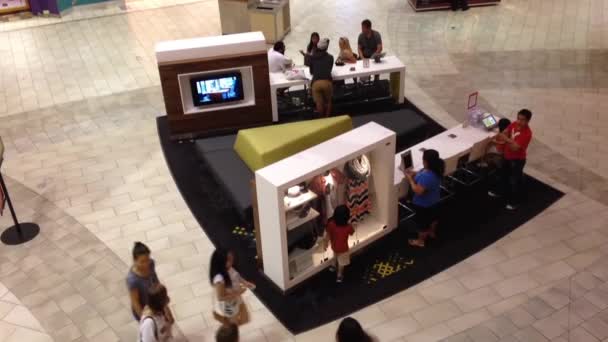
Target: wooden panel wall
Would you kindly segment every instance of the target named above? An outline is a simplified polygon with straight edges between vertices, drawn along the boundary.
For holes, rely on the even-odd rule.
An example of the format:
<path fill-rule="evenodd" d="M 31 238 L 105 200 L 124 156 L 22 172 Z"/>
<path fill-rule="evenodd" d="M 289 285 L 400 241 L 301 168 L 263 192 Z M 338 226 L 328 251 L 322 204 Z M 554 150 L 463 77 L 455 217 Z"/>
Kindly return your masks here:
<path fill-rule="evenodd" d="M 191 61 L 166 65 L 159 65 L 159 71 L 161 83 L 171 136 L 174 139 L 184 139 L 202 136 L 209 136 L 228 133 L 244 128 L 272 124 L 272 114 L 268 65 L 266 52 L 258 54 L 246 56 L 224 57 L 222 59 Z M 252 66 L 255 97 L 255 105 L 252 106 L 184 115 L 177 75 L 182 74 L 247 66 Z"/>

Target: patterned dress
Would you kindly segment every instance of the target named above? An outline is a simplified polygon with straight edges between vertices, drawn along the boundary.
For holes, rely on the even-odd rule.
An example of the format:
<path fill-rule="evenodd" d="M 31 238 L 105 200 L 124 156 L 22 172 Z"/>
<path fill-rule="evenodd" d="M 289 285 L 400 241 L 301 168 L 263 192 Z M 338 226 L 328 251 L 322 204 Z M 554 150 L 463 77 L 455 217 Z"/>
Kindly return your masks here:
<path fill-rule="evenodd" d="M 347 187 L 347 207 L 349 208 L 351 217 L 350 222 L 351 224 L 363 221 L 370 212 L 372 207 L 370 198 L 369 197 L 369 184 L 368 179 L 364 180 L 352 178 L 348 180 Z"/>
<path fill-rule="evenodd" d="M 371 200 L 369 194 L 369 178 L 371 171 L 369 160 L 364 156 L 359 157 L 347 163 L 346 168 L 348 178 L 346 190 L 346 205 L 350 211 L 351 216 L 350 221 L 351 224 L 363 221 L 366 216 L 370 214 L 372 207 Z"/>

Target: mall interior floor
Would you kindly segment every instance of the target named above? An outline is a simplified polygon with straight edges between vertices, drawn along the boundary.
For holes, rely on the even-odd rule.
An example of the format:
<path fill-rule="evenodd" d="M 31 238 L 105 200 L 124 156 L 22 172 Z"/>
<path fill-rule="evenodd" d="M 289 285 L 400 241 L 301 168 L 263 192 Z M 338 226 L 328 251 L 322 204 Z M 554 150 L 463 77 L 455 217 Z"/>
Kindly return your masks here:
<path fill-rule="evenodd" d="M 190 341 L 209 340 L 217 326 L 210 316 L 211 290 L 205 275 L 212 247 L 178 193 L 161 153 L 154 118 L 164 112 L 153 52 L 154 43 L 161 40 L 220 34 L 217 1 L 207 0 L 164 7 L 100 11 L 90 16 L 0 23 L 0 133 L 7 147 L 3 171 L 21 219 L 38 221 L 43 231 L 37 240 L 27 246 L 0 248 L 0 341 L 135 341 L 136 326 L 129 316 L 123 278 L 130 260 L 129 251 L 134 239 L 151 245 L 160 275 L 169 288 L 179 328 Z M 355 41 L 361 19 L 368 16 L 383 35 L 386 51 L 397 54 L 407 65 L 406 97 L 444 126 L 452 126 L 462 119 L 467 94 L 479 89 L 482 106 L 508 116 L 524 106 L 535 112 L 532 124 L 535 135 L 527 169 L 530 174 L 567 193 L 555 205 L 488 248 L 428 280 L 353 315 L 383 341 L 418 341 L 422 340 L 481 341 L 512 340 L 595 341 L 607 338 L 608 266 L 603 261 L 608 251 L 608 166 L 606 158 L 608 137 L 608 71 L 605 67 L 608 28 L 608 9 L 604 0 L 503 0 L 500 6 L 472 9 L 466 12 L 414 13 L 405 1 L 320 0 L 292 1 L 292 32 L 286 39 L 288 54 L 297 58 L 297 50 L 304 47 L 312 30 L 331 38 L 330 52 L 335 54 L 337 38 L 343 34 Z M 323 341 L 334 334 L 336 322 L 293 337 L 254 296 L 246 295 L 254 320 L 243 329 L 247 341 Z M 11 220 L 4 214 L 0 226 L 8 226 Z"/>

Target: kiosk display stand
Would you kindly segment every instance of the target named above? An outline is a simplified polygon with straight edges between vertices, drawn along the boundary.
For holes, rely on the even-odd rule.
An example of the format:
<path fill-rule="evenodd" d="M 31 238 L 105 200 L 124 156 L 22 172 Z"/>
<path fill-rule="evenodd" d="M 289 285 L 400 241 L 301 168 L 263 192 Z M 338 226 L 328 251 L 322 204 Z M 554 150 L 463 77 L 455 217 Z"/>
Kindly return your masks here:
<path fill-rule="evenodd" d="M 252 4 L 253 0 L 218 0 L 218 5 L 219 9 L 222 33 L 223 35 L 250 32 L 251 30 L 248 14 L 248 7 Z"/>
<path fill-rule="evenodd" d="M 257 0 L 252 3 L 249 8 L 249 20 L 252 31 L 259 31 L 263 32 L 267 42 L 268 43 L 272 44 L 283 39 L 288 34 L 291 29 L 290 8 L 289 0 Z"/>
<path fill-rule="evenodd" d="M 9 194 L 1 172 L 0 173 L 0 190 L 4 195 L 2 201 L 6 201 L 8 205 L 10 213 L 13 219 L 14 225 L 6 229 L 0 236 L 0 240 L 7 245 L 18 245 L 29 241 L 35 238 L 38 234 L 40 230 L 39 226 L 34 223 L 19 223 Z M 3 161 L 4 146 L 0 138 L 0 168 Z"/>
<path fill-rule="evenodd" d="M 324 249 L 321 237 L 309 248 L 298 246 L 291 249 L 289 245 L 290 237 L 304 224 L 315 221 L 322 216 L 329 217 L 326 204 L 324 214 L 317 211 L 314 205 L 308 210 L 299 210 L 316 201 L 328 202 L 329 193 L 321 198 L 312 191 L 316 179 L 325 178 L 325 186 L 334 187 L 340 181 L 328 181 L 329 174 L 344 169 L 346 164 L 356 159 L 361 160 L 363 155 L 369 162 L 369 170 L 368 187 L 370 208 L 366 215 L 358 218 L 353 224 L 356 233 L 349 238 L 350 253 L 355 254 L 392 231 L 397 227 L 397 201 L 392 201 L 394 194 L 393 178 L 396 134 L 392 131 L 373 122 L 343 134 L 256 171 L 257 212 L 259 216 L 259 232 L 263 263 L 263 272 L 279 289 L 286 292 L 334 263 L 334 255 L 330 248 Z M 295 198 L 291 196 L 292 189 L 299 186 L 301 190 Z M 356 198 L 354 203 L 360 203 L 361 198 Z M 306 184 L 305 191 L 301 189 L 302 184 Z"/>
<path fill-rule="evenodd" d="M 260 32 L 249 32 L 236 34 L 160 42 L 156 44 L 155 51 L 171 139 L 176 140 L 192 139 L 197 137 L 230 134 L 240 129 L 266 125 L 272 123 L 272 114 L 267 49 L 264 35 Z"/>

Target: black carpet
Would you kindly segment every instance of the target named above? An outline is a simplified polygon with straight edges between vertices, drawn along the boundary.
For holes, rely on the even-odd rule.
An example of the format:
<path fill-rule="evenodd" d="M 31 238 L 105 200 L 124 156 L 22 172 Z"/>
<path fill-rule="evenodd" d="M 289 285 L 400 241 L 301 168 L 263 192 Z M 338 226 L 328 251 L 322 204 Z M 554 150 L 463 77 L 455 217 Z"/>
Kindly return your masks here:
<path fill-rule="evenodd" d="M 256 283 L 255 294 L 285 327 L 295 334 L 308 330 L 342 317 L 412 286 L 453 265 L 486 247 L 540 213 L 564 194 L 534 178 L 527 178 L 527 200 L 517 212 L 507 212 L 500 201 L 489 199 L 486 194 L 486 186 L 482 181 L 473 187 L 458 189 L 453 198 L 446 203 L 439 229 L 439 239 L 429 243 L 425 249 L 416 249 L 406 245 L 413 223 L 409 220 L 402 223 L 399 229 L 374 244 L 368 249 L 353 258 L 351 265 L 347 268 L 345 282 L 339 285 L 335 284 L 335 274 L 325 271 L 312 278 L 287 295 L 283 295 L 273 284 L 258 271 L 254 260 L 255 246 L 251 233 L 243 229 L 235 229 L 240 223 L 229 202 L 197 156 L 192 142 L 175 143 L 170 141 L 166 117 L 158 117 L 157 122 L 162 147 L 168 165 L 179 189 L 190 209 L 214 245 L 234 250 L 238 256 L 237 269 L 247 278 Z M 430 129 L 436 131 L 439 126 L 430 120 Z"/>

